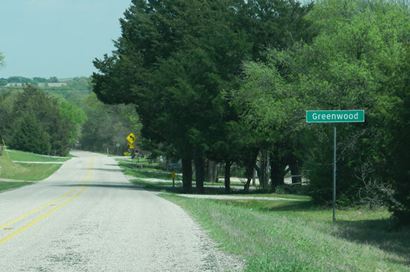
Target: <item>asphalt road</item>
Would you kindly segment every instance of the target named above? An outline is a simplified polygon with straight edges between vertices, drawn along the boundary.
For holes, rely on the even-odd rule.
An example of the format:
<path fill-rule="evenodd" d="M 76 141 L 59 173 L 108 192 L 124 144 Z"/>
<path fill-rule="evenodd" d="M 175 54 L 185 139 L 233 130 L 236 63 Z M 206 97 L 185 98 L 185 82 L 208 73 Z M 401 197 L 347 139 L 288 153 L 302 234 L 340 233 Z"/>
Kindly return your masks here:
<path fill-rule="evenodd" d="M 115 161 L 107 156 L 84 152 L 74 152 L 76 157 L 66 162 L 56 173 L 46 180 L 33 185 L 0 194 L 0 271 L 10 272 L 17 271 L 76 271 L 128 271 L 235 271 L 240 269 L 239 262 L 234 258 L 223 254 L 192 219 L 179 207 L 151 193 L 132 186 L 121 172 Z"/>

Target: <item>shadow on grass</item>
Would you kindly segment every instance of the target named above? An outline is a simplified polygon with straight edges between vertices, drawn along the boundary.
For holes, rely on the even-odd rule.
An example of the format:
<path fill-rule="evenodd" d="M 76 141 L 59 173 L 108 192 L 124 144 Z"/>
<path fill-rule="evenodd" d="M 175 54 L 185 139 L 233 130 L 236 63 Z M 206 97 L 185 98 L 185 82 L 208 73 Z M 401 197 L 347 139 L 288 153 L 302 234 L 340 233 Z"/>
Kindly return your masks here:
<path fill-rule="evenodd" d="M 125 169 L 125 173 L 128 174 L 135 176 L 137 178 L 150 178 L 163 179 L 170 180 L 171 176 L 171 174 L 166 172 L 160 171 L 162 172 L 158 172 L 158 170 L 154 171 L 150 170 L 136 169 Z"/>
<path fill-rule="evenodd" d="M 319 207 L 314 205 L 311 201 L 306 200 L 306 201 L 279 200 L 272 201 L 268 200 L 243 199 L 230 199 L 228 200 L 223 199 L 219 200 L 215 200 L 226 205 L 235 206 L 246 208 L 249 208 L 266 212 L 304 212 L 309 211 L 320 210 L 324 207 Z"/>
<path fill-rule="evenodd" d="M 403 259 L 403 262 L 396 259 L 391 260 L 406 265 L 410 265 L 410 228 L 408 227 L 396 228 L 391 219 L 379 219 L 377 220 L 346 221 L 338 221 L 338 230 L 336 233 L 337 236 L 350 241 L 363 244 L 369 244 L 377 247 L 384 251 L 392 253 L 397 255 Z"/>
<path fill-rule="evenodd" d="M 0 192 L 9 190 L 16 189 L 20 187 L 33 184 L 33 182 L 0 182 Z"/>

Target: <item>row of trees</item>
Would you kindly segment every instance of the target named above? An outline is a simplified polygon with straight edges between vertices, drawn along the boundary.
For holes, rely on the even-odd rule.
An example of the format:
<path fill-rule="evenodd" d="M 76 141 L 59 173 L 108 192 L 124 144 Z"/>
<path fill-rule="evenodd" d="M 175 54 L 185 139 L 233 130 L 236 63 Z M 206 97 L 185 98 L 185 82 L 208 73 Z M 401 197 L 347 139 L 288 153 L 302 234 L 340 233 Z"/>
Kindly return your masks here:
<path fill-rule="evenodd" d="M 29 84 L 34 85 L 40 83 L 56 83 L 60 81 L 55 77 L 46 78 L 38 77 L 30 78 L 18 76 L 11 76 L 13 77 L 4 78 L 0 78 L 0 86 L 4 86 L 8 84 L 6 83 L 18 83 Z"/>
<path fill-rule="evenodd" d="M 65 156 L 76 142 L 80 132 L 81 125 L 85 120 L 85 116 L 82 110 L 62 99 L 58 99 L 32 87 L 28 87 L 22 91 L 7 92 L 0 94 L 0 136 L 10 148 L 44 154 Z"/>
<path fill-rule="evenodd" d="M 0 88 L 0 122 L 0 136 L 4 138 L 7 144 L 12 148 L 44 154 L 66 155 L 72 147 L 98 152 L 107 152 L 121 154 L 128 149 L 125 138 L 131 131 L 138 134 L 140 123 L 133 106 L 115 105 L 107 107 L 96 98 L 95 94 L 91 92 L 90 78 L 80 77 L 65 80 L 66 86 L 55 88 L 37 88 L 36 84 L 44 82 L 59 82 L 59 79 L 29 78 L 13 76 L 6 79 L 0 79 L 0 86 L 2 80 L 14 83 L 18 82 L 27 84 L 26 90 L 13 88 Z"/>
<path fill-rule="evenodd" d="M 237 123 L 238 116 L 229 100 L 229 92 L 241 85 L 242 64 L 244 60 L 266 60 L 266 47 L 288 48 L 294 41 L 310 39 L 309 25 L 303 17 L 310 8 L 295 2 L 271 1 L 180 1 L 134 1 L 121 21 L 123 34 L 117 43 L 117 51 L 112 55 L 96 61 L 95 65 L 101 72 L 93 76 L 95 93 L 105 103 L 135 103 L 143 125 L 142 133 L 151 143 L 161 145 L 168 154 L 182 159 L 183 177 L 183 186 L 188 192 L 192 187 L 192 161 L 195 165 L 196 186 L 199 191 L 203 191 L 205 157 L 225 162 L 227 171 L 234 160 L 249 167 L 252 171 L 258 148 L 254 146 L 236 143 L 250 137 L 240 137 L 242 126 Z M 229 175 L 226 183 L 229 188 Z"/>
<path fill-rule="evenodd" d="M 316 201 L 325 202 L 331 199 L 331 132 L 329 126 L 307 126 L 304 121 L 304 112 L 308 109 L 339 109 L 366 108 L 366 123 L 361 125 L 344 125 L 339 127 L 339 178 L 338 191 L 340 203 L 351 203 L 363 199 L 388 203 L 398 219 L 405 221 L 410 219 L 410 180 L 409 157 L 406 147 L 410 141 L 409 120 L 409 93 L 410 15 L 408 6 L 403 3 L 378 0 L 323 0 L 310 5 L 291 0 L 219 0 L 215 1 L 197 0 L 150 1 L 134 0 L 121 21 L 122 35 L 116 43 L 117 50 L 94 63 L 99 72 L 93 75 L 94 91 L 104 103 L 130 103 L 135 105 L 143 125 L 142 133 L 152 146 L 160 147 L 168 156 L 181 158 L 183 167 L 183 188 L 189 192 L 192 187 L 192 162 L 196 170 L 196 188 L 201 193 L 204 188 L 204 162 L 206 158 L 225 164 L 225 187 L 230 188 L 230 168 L 233 162 L 246 168 L 247 188 L 256 168 L 262 188 L 275 190 L 283 181 L 287 170 L 298 176 L 303 173 L 310 181 L 309 191 Z"/>

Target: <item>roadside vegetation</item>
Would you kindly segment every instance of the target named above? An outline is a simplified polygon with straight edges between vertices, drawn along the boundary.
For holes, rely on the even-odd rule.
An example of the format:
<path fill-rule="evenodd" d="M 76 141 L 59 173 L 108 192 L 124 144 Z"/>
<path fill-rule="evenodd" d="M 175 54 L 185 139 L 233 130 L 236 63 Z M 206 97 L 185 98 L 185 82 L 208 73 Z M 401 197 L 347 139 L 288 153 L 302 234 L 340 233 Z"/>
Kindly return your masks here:
<path fill-rule="evenodd" d="M 247 194 L 243 190 L 233 191 L 228 195 L 239 199 L 203 199 L 182 197 L 183 190 L 181 181 L 177 182 L 176 189 L 172 185 L 170 171 L 158 169 L 158 164 L 153 164 L 151 168 L 145 164 L 143 166 L 128 160 L 120 160 L 120 164 L 125 174 L 134 177 L 131 182 L 148 190 L 160 192 L 160 196 L 175 203 L 183 208 L 202 226 L 224 251 L 235 255 L 245 261 L 245 271 L 284 271 L 326 272 L 331 271 L 410 271 L 410 228 L 397 228 L 390 219 L 391 214 L 386 207 L 371 209 L 365 206 L 358 206 L 337 210 L 337 222 L 333 224 L 331 218 L 332 210 L 324 206 L 319 206 L 313 202 L 311 197 L 301 195 L 266 193 L 253 186 Z M 222 182 L 215 188 L 210 184 L 206 184 L 205 194 L 209 194 L 213 197 L 226 195 Z M 267 197 L 273 200 L 257 200 L 252 197 Z"/>
<path fill-rule="evenodd" d="M 410 254 L 408 250 L 410 246 L 410 231 L 406 229 L 393 229 L 389 218 L 391 214 L 385 209 L 370 210 L 365 208 L 354 208 L 338 211 L 338 223 L 332 224 L 331 220 L 331 209 L 319 208 L 310 201 L 303 202 L 297 201 L 218 200 L 200 199 L 193 199 L 166 194 L 162 194 L 163 197 L 179 205 L 189 212 L 196 221 L 200 223 L 221 248 L 244 259 L 246 263 L 245 271 L 275 271 L 280 272 L 291 271 L 322 272 L 333 271 L 389 271 L 393 272 L 410 271 Z"/>
<path fill-rule="evenodd" d="M 305 124 L 305 111 L 313 109 L 365 109 L 367 122 L 360 124 L 338 124 L 338 163 L 337 206 L 349 207 L 353 205 L 388 206 L 396 223 L 410 224 L 410 154 L 407 150 L 410 145 L 410 76 L 410 6 L 408 1 L 369 0 L 273 1 L 256 0 L 248 1 L 234 0 L 198 1 L 173 0 L 169 1 L 133 1 L 121 20 L 122 34 L 115 44 L 116 50 L 94 62 L 97 72 L 92 76 L 93 90 L 101 101 L 108 104 L 134 104 L 141 119 L 144 149 L 172 160 L 181 162 L 182 182 L 185 192 L 205 193 L 212 182 L 206 175 L 209 162 L 223 166 L 225 191 L 231 191 L 231 166 L 240 166 L 247 181 L 243 186 L 244 191 L 248 190 L 256 170 L 261 190 L 277 192 L 283 187 L 285 176 L 291 174 L 294 183 L 309 182 L 307 192 L 318 205 L 330 204 L 332 196 L 332 131 L 330 126 Z"/>
<path fill-rule="evenodd" d="M 61 163 L 69 159 L 65 157 L 50 157 L 32 153 L 10 150 L 2 152 L 0 156 L 0 191 L 16 188 L 27 185 L 37 181 L 40 181 L 48 177 L 61 167 Z M 25 163 L 19 163 L 19 161 L 23 162 Z M 28 162 L 35 162 L 33 163 L 26 163 Z"/>
<path fill-rule="evenodd" d="M 4 152 L 4 156 L 7 156 L 10 160 L 14 161 L 33 162 L 62 162 L 66 161 L 71 158 L 70 157 L 66 157 L 50 156 L 27 152 L 15 150 L 7 150 Z"/>
<path fill-rule="evenodd" d="M 27 86 L 24 90 L 16 91 L 8 91 L 0 93 L 0 137 L 1 144 L 5 144 L 13 149 L 48 155 L 66 156 L 71 148 L 76 142 L 79 135 L 81 126 L 86 118 L 81 109 L 65 100 L 50 95 L 32 86 Z"/>

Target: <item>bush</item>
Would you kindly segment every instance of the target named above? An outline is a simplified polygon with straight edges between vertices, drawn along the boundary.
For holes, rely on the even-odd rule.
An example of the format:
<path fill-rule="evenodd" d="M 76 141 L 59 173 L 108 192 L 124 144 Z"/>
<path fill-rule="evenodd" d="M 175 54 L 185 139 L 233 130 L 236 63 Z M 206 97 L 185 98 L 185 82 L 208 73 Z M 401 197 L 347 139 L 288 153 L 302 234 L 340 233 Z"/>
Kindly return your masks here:
<path fill-rule="evenodd" d="M 0 98 L 1 117 L 2 125 L 0 125 L 0 134 L 11 148 L 26 151 L 42 154 L 60 155 L 63 156 L 67 155 L 78 134 L 78 123 L 69 116 L 70 112 L 68 112 L 67 107 L 62 108 L 62 102 L 56 98 L 50 96 L 43 92 L 32 87 L 27 87 L 24 91 L 20 92 L 3 94 Z"/>

